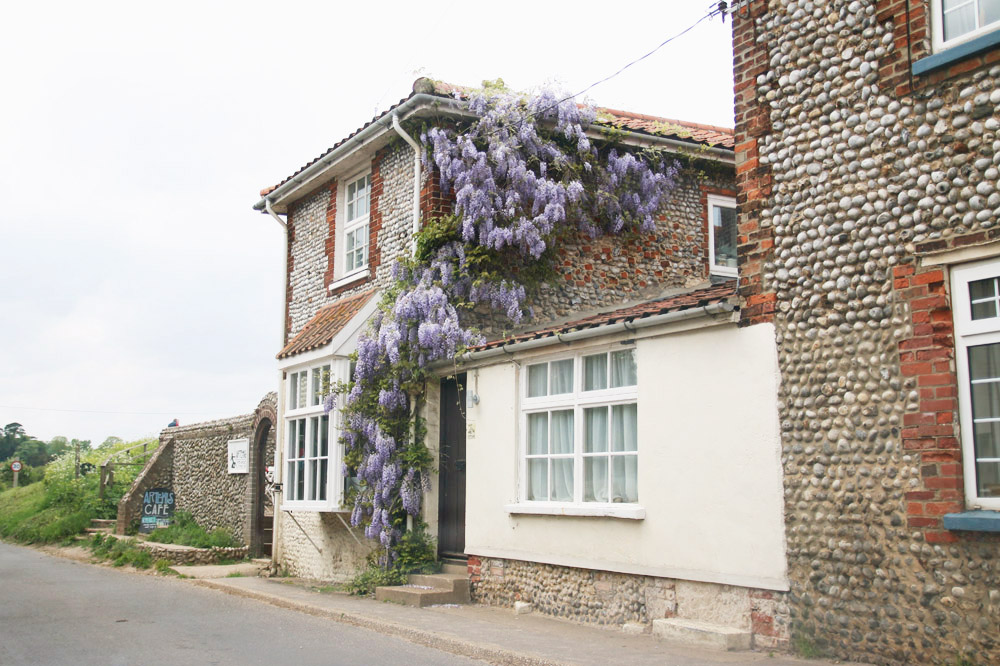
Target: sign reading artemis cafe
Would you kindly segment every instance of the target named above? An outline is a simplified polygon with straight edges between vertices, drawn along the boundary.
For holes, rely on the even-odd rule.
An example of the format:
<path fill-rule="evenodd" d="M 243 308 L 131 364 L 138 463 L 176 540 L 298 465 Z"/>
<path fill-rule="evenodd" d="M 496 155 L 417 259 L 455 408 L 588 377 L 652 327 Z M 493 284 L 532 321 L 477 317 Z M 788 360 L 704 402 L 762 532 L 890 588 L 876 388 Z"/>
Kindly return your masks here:
<path fill-rule="evenodd" d="M 249 440 L 245 438 L 228 441 L 228 445 L 227 466 L 229 474 L 240 474 L 249 473 Z"/>

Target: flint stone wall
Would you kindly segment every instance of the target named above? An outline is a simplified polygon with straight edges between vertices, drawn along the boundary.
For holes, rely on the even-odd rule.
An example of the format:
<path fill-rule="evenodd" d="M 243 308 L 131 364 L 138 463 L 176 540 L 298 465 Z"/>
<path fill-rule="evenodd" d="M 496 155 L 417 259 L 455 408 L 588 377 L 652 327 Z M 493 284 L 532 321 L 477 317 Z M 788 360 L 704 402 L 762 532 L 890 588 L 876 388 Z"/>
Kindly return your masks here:
<path fill-rule="evenodd" d="M 142 471 L 135 479 L 129 490 L 124 494 L 119 502 L 115 530 L 116 534 L 124 535 L 133 523 L 138 523 L 141 518 L 141 512 L 144 494 L 147 490 L 155 488 L 170 488 L 173 484 L 173 455 L 174 445 L 171 439 L 164 440 L 161 438 L 160 444 Z"/>
<path fill-rule="evenodd" d="M 322 581 L 337 582 L 347 582 L 359 569 L 364 568 L 366 557 L 378 542 L 366 539 L 362 528 L 345 527 L 345 521 L 349 526 L 350 514 L 339 515 L 330 512 L 278 511 L 276 517 L 280 522 L 277 539 L 276 563 L 281 570 L 293 576 Z"/>
<path fill-rule="evenodd" d="M 175 565 L 213 565 L 228 560 L 243 560 L 249 555 L 249 546 L 231 547 L 197 548 L 170 544 L 163 544 L 147 541 L 137 542 L 137 546 L 150 552 L 154 560 L 164 559 Z"/>
<path fill-rule="evenodd" d="M 792 632 L 837 657 L 889 664 L 936 663 L 1000 663 L 1000 540 L 994 535 L 943 530 L 940 514 L 964 509 L 952 326 L 946 272 L 926 269 L 919 259 L 928 252 L 986 242 L 997 237 L 1000 214 L 1000 70 L 975 59 L 908 84 L 909 58 L 929 53 L 928 2 L 912 2 L 909 32 L 903 3 L 845 0 L 807 2 L 754 0 L 734 14 L 737 109 L 737 168 L 741 182 L 740 238 L 751 232 L 771 240 L 759 271 L 743 275 L 773 296 L 782 390 L 780 397 Z"/>
<path fill-rule="evenodd" d="M 473 600 L 479 603 L 511 607 L 518 601 L 531 603 L 537 612 L 580 622 L 602 625 L 622 625 L 628 623 L 650 625 L 654 619 L 674 617 L 704 621 L 750 631 L 756 649 L 786 649 L 788 645 L 788 609 L 783 593 L 732 586 L 583 569 L 522 561 L 469 556 L 469 567 Z"/>

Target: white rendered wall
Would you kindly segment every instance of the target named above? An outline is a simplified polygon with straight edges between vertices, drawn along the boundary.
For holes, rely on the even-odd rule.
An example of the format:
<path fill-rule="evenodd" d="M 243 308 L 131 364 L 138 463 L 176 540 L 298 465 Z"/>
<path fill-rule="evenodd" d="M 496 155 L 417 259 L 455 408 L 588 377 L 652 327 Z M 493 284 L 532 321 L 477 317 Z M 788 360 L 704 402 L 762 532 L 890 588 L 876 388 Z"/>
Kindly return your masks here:
<path fill-rule="evenodd" d="M 520 444 L 518 406 L 519 369 L 510 361 L 469 371 L 470 386 L 480 397 L 480 404 L 468 408 L 467 475 L 466 552 L 471 555 L 516 559 L 587 568 L 783 590 L 787 587 L 779 434 L 777 411 L 778 373 L 773 325 L 763 324 L 741 329 L 729 324 L 637 340 L 638 385 L 639 504 L 645 509 L 645 519 L 636 520 L 602 517 L 574 517 L 509 513 L 505 506 L 518 503 L 518 460 Z M 567 351 L 561 344 L 547 353 Z M 546 352 L 540 350 L 531 358 L 544 358 Z M 532 359 L 518 358 L 522 368 Z"/>

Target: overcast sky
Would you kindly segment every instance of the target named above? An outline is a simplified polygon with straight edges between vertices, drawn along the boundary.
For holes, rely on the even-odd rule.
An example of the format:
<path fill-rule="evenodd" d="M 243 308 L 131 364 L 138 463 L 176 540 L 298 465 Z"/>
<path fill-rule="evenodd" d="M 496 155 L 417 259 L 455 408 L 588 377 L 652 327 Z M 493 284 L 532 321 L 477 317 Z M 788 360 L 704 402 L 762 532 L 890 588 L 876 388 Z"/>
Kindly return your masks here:
<path fill-rule="evenodd" d="M 4 62 L 0 127 L 0 426 L 15 420 L 44 441 L 58 435 L 102 441 L 110 434 L 128 439 L 155 434 L 175 417 L 184 424 L 250 412 L 276 383 L 283 287 L 280 228 L 273 220 L 250 209 L 262 187 L 277 182 L 407 94 L 415 77 L 425 76 L 467 86 L 500 76 L 510 87 L 525 90 L 551 83 L 576 94 L 689 27 L 710 10 L 708 1 L 620 2 L 304 2 L 40 2 L 7 3 L 0 27 L 0 62 Z M 716 16 L 587 94 L 601 106 L 732 127 L 731 26 Z"/>

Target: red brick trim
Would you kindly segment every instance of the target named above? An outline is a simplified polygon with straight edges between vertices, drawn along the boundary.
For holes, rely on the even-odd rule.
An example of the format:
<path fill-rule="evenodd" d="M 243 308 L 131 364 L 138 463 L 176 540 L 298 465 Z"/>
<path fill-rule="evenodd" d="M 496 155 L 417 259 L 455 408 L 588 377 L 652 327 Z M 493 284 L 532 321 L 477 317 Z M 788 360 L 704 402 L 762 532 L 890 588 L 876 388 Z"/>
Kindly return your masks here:
<path fill-rule="evenodd" d="M 903 450 L 918 459 L 920 486 L 905 493 L 905 508 L 908 527 L 922 530 L 926 541 L 930 543 L 956 542 L 960 538 L 956 533 L 944 530 L 941 517 L 946 513 L 962 511 L 964 507 L 964 481 L 960 435 L 958 428 L 957 376 L 955 369 L 955 345 L 951 304 L 948 296 L 946 271 L 941 266 L 917 267 L 913 264 L 897 265 L 893 271 L 893 286 L 897 300 L 909 304 L 913 336 L 898 342 L 901 375 L 915 379 L 918 410 L 905 414 L 901 434 Z"/>
<path fill-rule="evenodd" d="M 773 321 L 777 295 L 772 291 L 765 291 L 762 281 L 764 263 L 772 258 L 774 245 L 773 228 L 761 225 L 760 212 L 770 195 L 773 183 L 770 167 L 759 164 L 758 139 L 771 132 L 770 113 L 757 99 L 756 78 L 768 70 L 768 44 L 757 39 L 756 19 L 766 13 L 768 3 L 764 0 L 753 0 L 733 14 L 735 143 L 738 225 L 737 247 L 739 279 L 739 294 L 744 301 L 741 311 L 741 326 Z"/>
<path fill-rule="evenodd" d="M 290 210 L 286 216 L 286 228 L 285 232 L 287 237 L 286 250 L 285 300 L 284 311 L 285 323 L 282 347 L 287 344 L 292 325 L 290 310 L 292 295 L 292 285 L 291 278 L 294 267 L 294 263 L 293 246 L 295 238 L 295 217 L 293 211 Z"/>
<path fill-rule="evenodd" d="M 336 229 L 338 202 L 339 182 L 335 179 L 328 184 L 329 197 L 326 210 L 327 232 L 327 236 L 325 242 L 325 253 L 327 261 L 327 268 L 324 274 L 324 286 L 328 291 L 330 284 L 334 283 L 336 248 Z"/>

